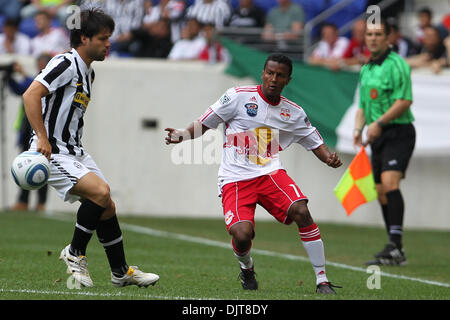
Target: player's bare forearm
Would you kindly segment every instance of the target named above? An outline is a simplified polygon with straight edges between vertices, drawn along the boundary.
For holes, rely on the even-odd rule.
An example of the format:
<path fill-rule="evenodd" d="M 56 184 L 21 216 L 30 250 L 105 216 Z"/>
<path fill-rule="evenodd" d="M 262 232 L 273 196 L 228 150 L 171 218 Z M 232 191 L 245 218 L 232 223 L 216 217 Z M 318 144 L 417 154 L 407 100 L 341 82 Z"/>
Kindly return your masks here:
<path fill-rule="evenodd" d="M 42 109 L 41 98 L 48 94 L 48 90 L 43 85 L 36 81 L 34 81 L 22 96 L 23 98 L 25 112 L 29 122 L 31 126 L 35 132 L 38 138 L 37 151 L 41 153 L 49 159 L 52 151 L 51 146 L 49 142 L 47 133 L 42 117 Z"/>
<path fill-rule="evenodd" d="M 318 158 L 323 162 L 329 166 L 333 168 L 337 168 L 341 166 L 342 162 L 336 153 L 336 152 L 331 153 L 328 148 L 324 143 L 317 148 L 311 151 L 315 154 L 315 156 Z"/>
<path fill-rule="evenodd" d="M 359 108 L 358 108 L 355 119 L 355 125 L 353 135 L 353 143 L 354 147 L 360 147 L 362 144 L 362 132 L 364 127 L 366 123 L 366 121 L 363 109 Z"/>
<path fill-rule="evenodd" d="M 203 135 L 209 128 L 205 126 L 199 121 L 192 122 L 187 128 L 183 130 L 171 128 L 167 128 L 164 130 L 168 132 L 165 140 L 167 145 L 175 143 L 173 144 L 179 143 L 186 140 L 194 139 L 198 137 Z"/>

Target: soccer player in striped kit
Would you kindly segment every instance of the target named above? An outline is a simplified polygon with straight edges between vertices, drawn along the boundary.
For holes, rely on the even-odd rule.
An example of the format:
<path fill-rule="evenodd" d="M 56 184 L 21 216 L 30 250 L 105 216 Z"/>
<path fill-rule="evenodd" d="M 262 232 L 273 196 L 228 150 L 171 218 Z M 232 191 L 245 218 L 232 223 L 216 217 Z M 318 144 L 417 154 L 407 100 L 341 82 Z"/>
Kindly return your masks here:
<path fill-rule="evenodd" d="M 240 278 L 243 289 L 255 290 L 259 287 L 255 277 L 253 260 L 250 254 L 255 227 L 254 217 L 256 204 L 260 204 L 278 221 L 285 224 L 297 223 L 301 240 L 312 264 L 316 277 L 316 293 L 335 293 L 333 286 L 327 278 L 325 271 L 325 259 L 324 248 L 319 229 L 313 220 L 307 206 L 308 199 L 285 171 L 279 158 L 279 152 L 295 142 L 310 150 L 322 161 L 332 168 L 340 167 L 342 163 L 336 153 L 331 153 L 318 132 L 311 124 L 302 108 L 293 102 L 281 96 L 281 92 L 291 79 L 292 63 L 288 57 L 274 54 L 267 58 L 262 74 L 262 85 L 231 88 L 196 121 L 184 130 L 167 128 L 166 144 L 177 143 L 200 136 L 209 129 L 217 128 L 220 123 L 224 123 L 224 144 L 222 161 L 219 171 L 219 184 L 226 227 L 232 238 L 232 247 L 241 269 Z"/>
<path fill-rule="evenodd" d="M 30 144 L 30 150 L 41 152 L 50 160 L 50 173 L 48 184 L 55 188 L 58 194 L 63 200 L 72 203 L 80 199 L 81 204 L 77 213 L 77 219 L 72 241 L 62 251 L 60 257 L 67 265 L 67 270 L 80 285 L 92 288 L 93 283 L 87 268 L 86 249 L 93 233 L 96 232 L 99 240 L 104 247 L 111 269 L 111 279 L 114 286 L 136 285 L 145 287 L 157 283 L 159 275 L 141 272 L 137 267 L 128 266 L 125 257 L 121 230 L 116 214 L 115 205 L 111 198 L 109 185 L 102 173 L 90 155 L 86 152 L 81 143 L 84 122 L 83 118 L 91 97 L 91 90 L 94 79 L 94 72 L 90 65 L 94 61 L 104 61 L 110 47 L 109 39 L 115 27 L 114 19 L 97 9 L 93 9 L 80 12 L 81 28 L 71 30 L 71 51 L 55 56 L 35 79 L 23 96 L 26 114 L 34 131 Z"/>

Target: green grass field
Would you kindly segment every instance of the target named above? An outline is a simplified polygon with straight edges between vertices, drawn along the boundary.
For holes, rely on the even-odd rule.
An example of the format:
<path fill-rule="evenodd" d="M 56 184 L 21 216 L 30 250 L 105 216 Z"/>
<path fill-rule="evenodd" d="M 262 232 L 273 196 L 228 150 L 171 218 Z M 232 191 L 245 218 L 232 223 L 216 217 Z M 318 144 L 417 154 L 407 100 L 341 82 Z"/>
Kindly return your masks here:
<path fill-rule="evenodd" d="M 138 265 L 142 270 L 159 274 L 161 279 L 155 286 L 144 289 L 135 287 L 116 288 L 111 285 L 109 269 L 104 251 L 94 235 L 87 252 L 90 274 L 95 284 L 95 288 L 68 289 L 64 263 L 58 260 L 61 249 L 71 241 L 75 216 L 70 214 L 40 215 L 30 212 L 15 213 L 9 212 L 0 212 L 0 299 L 17 300 L 89 299 L 148 300 L 189 300 L 193 299 L 244 300 L 323 300 L 334 299 L 357 300 L 381 300 L 390 299 L 413 300 L 448 300 L 450 296 L 450 244 L 449 232 L 405 230 L 405 240 L 408 265 L 400 267 L 381 267 L 380 289 L 367 289 L 367 279 L 372 275 L 366 272 L 365 262 L 384 246 L 386 238 L 384 229 L 319 223 L 328 263 L 326 271 L 331 282 L 344 287 L 334 296 L 320 296 L 315 293 L 315 277 L 294 225 L 284 226 L 276 222 L 256 221 L 256 236 L 252 250 L 260 289 L 256 292 L 243 291 L 237 277 L 240 269 L 230 247 L 230 239 L 221 220 L 129 217 L 119 217 L 123 231 L 127 262 L 131 265 Z"/>

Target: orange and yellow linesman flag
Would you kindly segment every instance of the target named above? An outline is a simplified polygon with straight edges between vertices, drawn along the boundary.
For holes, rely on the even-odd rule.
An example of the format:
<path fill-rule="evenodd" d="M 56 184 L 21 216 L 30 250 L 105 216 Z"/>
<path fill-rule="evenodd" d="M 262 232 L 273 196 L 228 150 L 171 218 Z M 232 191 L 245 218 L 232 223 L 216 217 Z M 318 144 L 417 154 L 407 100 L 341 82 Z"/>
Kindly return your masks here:
<path fill-rule="evenodd" d="M 353 160 L 336 186 L 334 190 L 336 196 L 343 206 L 346 211 L 348 216 L 359 206 L 363 204 L 374 200 L 377 198 L 377 194 L 370 161 L 363 146 Z"/>

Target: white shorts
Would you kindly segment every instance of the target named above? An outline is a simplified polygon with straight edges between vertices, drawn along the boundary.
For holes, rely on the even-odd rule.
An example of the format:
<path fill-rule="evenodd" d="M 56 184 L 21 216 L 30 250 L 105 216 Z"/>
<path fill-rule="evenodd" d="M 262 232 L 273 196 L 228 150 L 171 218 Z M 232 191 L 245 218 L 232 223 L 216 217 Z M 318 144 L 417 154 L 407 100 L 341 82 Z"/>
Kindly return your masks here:
<path fill-rule="evenodd" d="M 61 154 L 52 154 L 50 161 L 50 173 L 48 181 L 48 184 L 56 189 L 58 196 L 64 200 L 72 203 L 81 199 L 79 196 L 70 193 L 70 191 L 83 176 L 90 172 L 94 173 L 107 183 L 105 178 L 91 156 L 87 152 L 83 156 L 79 157 L 71 155 Z"/>

